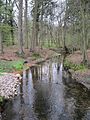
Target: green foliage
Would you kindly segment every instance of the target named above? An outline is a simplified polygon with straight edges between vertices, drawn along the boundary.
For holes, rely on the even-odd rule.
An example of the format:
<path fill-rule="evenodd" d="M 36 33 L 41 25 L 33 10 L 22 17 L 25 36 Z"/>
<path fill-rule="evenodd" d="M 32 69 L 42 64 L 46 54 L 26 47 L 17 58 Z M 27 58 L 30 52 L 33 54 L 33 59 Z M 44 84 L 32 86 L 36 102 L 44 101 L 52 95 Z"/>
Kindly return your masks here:
<path fill-rule="evenodd" d="M 44 43 L 43 47 L 46 48 L 57 48 L 57 45 L 55 43 L 51 43 L 51 45 L 47 42 L 49 41 L 45 42 Z"/>
<path fill-rule="evenodd" d="M 17 70 L 19 70 L 23 69 L 23 60 L 19 61 L 15 61 L 12 63 L 12 67 Z"/>
<path fill-rule="evenodd" d="M 2 75 L 3 72 L 13 72 L 13 70 L 19 70 L 23 69 L 23 60 L 20 60 L 16 61 L 0 61 L 0 74 Z"/>
<path fill-rule="evenodd" d="M 81 70 L 81 71 L 86 69 L 85 65 L 81 64 L 75 64 L 71 62 L 70 63 L 67 59 L 64 63 L 64 67 L 66 67 L 70 69 L 73 69 L 74 71 Z"/>
<path fill-rule="evenodd" d="M 0 23 L 0 29 L 2 30 L 3 40 L 4 44 L 7 45 L 7 46 L 12 44 L 11 29 L 12 30 L 13 29 L 10 25 L 2 23 L 1 25 Z"/>

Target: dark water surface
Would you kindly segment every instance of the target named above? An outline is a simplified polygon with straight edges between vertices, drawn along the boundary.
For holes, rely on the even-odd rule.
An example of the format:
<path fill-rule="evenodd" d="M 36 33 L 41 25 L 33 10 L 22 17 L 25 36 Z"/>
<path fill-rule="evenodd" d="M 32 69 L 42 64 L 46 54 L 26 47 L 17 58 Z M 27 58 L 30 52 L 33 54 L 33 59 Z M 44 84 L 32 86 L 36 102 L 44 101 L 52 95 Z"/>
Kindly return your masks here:
<path fill-rule="evenodd" d="M 20 95 L 17 97 L 15 97 L 15 99 L 7 104 L 6 109 L 2 116 L 2 120 L 90 120 L 90 94 L 86 89 L 82 87 L 82 85 L 74 83 L 71 84 L 69 78 L 66 79 L 62 78 L 62 64 L 56 59 L 54 60 L 50 60 L 44 63 L 39 65 L 39 66 L 23 72 L 23 80 L 19 88 Z"/>

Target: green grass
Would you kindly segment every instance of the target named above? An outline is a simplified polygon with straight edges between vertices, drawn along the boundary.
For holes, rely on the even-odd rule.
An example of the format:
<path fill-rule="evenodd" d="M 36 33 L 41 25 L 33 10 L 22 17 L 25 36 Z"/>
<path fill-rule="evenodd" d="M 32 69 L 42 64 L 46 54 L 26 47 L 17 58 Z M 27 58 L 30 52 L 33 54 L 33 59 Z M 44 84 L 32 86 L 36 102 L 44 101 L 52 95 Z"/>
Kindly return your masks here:
<path fill-rule="evenodd" d="M 23 60 L 13 61 L 6 61 L 2 60 L 1 62 L 0 60 L 0 75 L 3 75 L 3 72 L 13 72 L 13 70 L 19 70 L 23 69 Z"/>
<path fill-rule="evenodd" d="M 17 70 L 19 70 L 23 69 L 23 62 L 25 61 L 21 60 L 19 61 L 13 61 L 12 63 L 12 67 Z"/>
<path fill-rule="evenodd" d="M 75 64 L 67 60 L 65 60 L 64 65 L 64 67 L 66 67 L 75 71 L 79 71 L 77 70 L 84 71 L 86 68 L 86 66 L 82 64 Z"/>

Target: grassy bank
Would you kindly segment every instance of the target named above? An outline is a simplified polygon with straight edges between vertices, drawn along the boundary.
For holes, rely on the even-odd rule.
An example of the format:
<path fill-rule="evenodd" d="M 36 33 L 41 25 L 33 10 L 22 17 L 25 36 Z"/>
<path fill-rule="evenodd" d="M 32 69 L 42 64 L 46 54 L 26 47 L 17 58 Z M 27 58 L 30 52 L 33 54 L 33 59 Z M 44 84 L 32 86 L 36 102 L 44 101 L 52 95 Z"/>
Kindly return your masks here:
<path fill-rule="evenodd" d="M 23 64 L 24 60 L 20 59 L 22 60 L 13 61 L 9 61 L 1 60 L 0 63 L 0 75 L 3 75 L 3 72 L 12 72 L 16 70 L 20 70 L 23 69 Z"/>
<path fill-rule="evenodd" d="M 66 59 L 64 62 L 64 67 L 68 69 L 71 69 L 75 71 L 83 71 L 87 69 L 85 65 L 81 64 L 71 63 L 73 62 L 69 61 Z"/>

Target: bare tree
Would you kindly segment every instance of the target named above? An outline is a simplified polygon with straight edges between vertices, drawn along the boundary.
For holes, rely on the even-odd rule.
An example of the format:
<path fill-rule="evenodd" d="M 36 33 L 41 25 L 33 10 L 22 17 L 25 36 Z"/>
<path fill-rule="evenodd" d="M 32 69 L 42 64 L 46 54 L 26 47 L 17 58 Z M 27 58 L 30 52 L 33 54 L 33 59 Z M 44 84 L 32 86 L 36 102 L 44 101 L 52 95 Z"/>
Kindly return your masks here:
<path fill-rule="evenodd" d="M 19 53 L 21 56 L 24 52 L 23 51 L 23 19 L 22 21 L 23 13 L 23 0 L 19 0 L 19 10 L 18 23 L 18 35 L 19 49 Z"/>
<path fill-rule="evenodd" d="M 27 50 L 28 48 L 28 14 L 27 16 L 28 9 L 27 11 L 28 7 L 27 5 L 28 1 L 29 0 L 25 0 L 25 5 L 24 18 L 24 38 L 26 45 Z"/>

